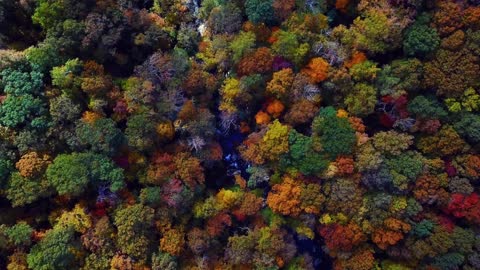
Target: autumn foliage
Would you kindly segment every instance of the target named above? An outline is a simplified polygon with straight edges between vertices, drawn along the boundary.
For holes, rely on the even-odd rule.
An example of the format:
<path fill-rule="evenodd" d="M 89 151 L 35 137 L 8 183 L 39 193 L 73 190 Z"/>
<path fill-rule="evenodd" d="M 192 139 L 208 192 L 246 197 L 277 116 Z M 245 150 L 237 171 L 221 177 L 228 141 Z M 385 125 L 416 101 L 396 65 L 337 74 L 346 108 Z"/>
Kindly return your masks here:
<path fill-rule="evenodd" d="M 82 0 L 0 0 L 0 270 L 37 270 L 177 270 L 297 270 L 330 269 L 341 270 L 480 270 L 480 0 L 249 0 L 239 1 L 217 0 Z"/>

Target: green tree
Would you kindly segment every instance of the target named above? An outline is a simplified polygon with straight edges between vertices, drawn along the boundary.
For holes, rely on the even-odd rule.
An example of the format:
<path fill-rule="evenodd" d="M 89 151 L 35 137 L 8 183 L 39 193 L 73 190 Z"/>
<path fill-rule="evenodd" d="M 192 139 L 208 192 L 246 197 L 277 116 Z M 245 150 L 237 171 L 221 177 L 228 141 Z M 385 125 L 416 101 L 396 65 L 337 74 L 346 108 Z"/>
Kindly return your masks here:
<path fill-rule="evenodd" d="M 440 269 L 459 269 L 459 268 L 463 263 L 466 257 L 462 254 L 457 252 L 451 252 L 453 253 L 449 253 L 435 257 L 433 265 L 439 268 Z"/>
<path fill-rule="evenodd" d="M 275 36 L 278 40 L 272 45 L 272 49 L 277 55 L 281 55 L 297 64 L 301 64 L 309 50 L 310 46 L 306 43 L 300 43 L 297 36 L 294 33 L 281 30 L 276 32 Z"/>
<path fill-rule="evenodd" d="M 123 143 L 124 139 L 123 133 L 116 127 L 116 123 L 110 118 L 102 118 L 90 123 L 80 121 L 76 128 L 76 134 L 81 144 L 89 148 L 91 151 L 108 155 L 114 155 L 118 147 Z"/>
<path fill-rule="evenodd" d="M 174 256 L 173 256 L 168 253 L 158 252 L 160 253 L 154 253 L 152 256 L 152 270 L 174 270 L 178 269 L 178 265 Z"/>
<path fill-rule="evenodd" d="M 465 138 L 470 142 L 474 144 L 480 142 L 480 115 L 475 114 L 471 113 L 465 113 L 460 115 L 456 121 L 455 121 L 453 126 L 458 133 Z"/>
<path fill-rule="evenodd" d="M 355 84 L 353 91 L 347 95 L 344 102 L 347 107 L 348 112 L 354 115 L 363 117 L 368 115 L 374 112 L 375 106 L 377 102 L 377 92 L 376 88 L 368 84 L 363 83 Z"/>
<path fill-rule="evenodd" d="M 423 14 L 417 18 L 417 20 L 409 27 L 408 27 L 404 33 L 403 46 L 403 50 L 407 56 L 424 56 L 436 50 L 440 44 L 440 40 L 439 36 L 437 32 L 434 28 L 429 27 L 429 22 L 430 20 L 426 14 Z"/>
<path fill-rule="evenodd" d="M 6 191 L 6 196 L 10 201 L 13 207 L 21 206 L 32 203 L 42 196 L 45 189 L 43 184 L 39 181 L 26 178 L 22 177 L 19 172 L 15 172 L 11 174 Z"/>
<path fill-rule="evenodd" d="M 341 118 L 337 117 L 335 109 L 332 107 L 325 107 L 327 108 L 322 108 L 318 116 L 312 121 L 312 136 L 314 140 L 314 147 L 316 142 L 320 143 L 321 149 L 333 159 L 340 155 L 344 155 L 351 154 L 356 141 L 355 131 L 351 126 L 347 118 Z"/>
<path fill-rule="evenodd" d="M 64 20 L 63 14 L 65 14 L 65 6 L 63 5 L 63 1 L 45 0 L 39 0 L 38 3 L 39 3 L 32 17 L 33 22 L 41 25 L 43 29 L 47 31 L 52 28 L 58 23 Z"/>
<path fill-rule="evenodd" d="M 201 1 L 201 6 L 199 10 L 199 17 L 205 20 L 209 18 L 208 17 L 213 8 L 217 7 L 225 3 L 225 0 L 203 0 L 205 1 Z"/>
<path fill-rule="evenodd" d="M 357 17 L 353 23 L 353 27 L 349 30 L 353 32 L 352 33 L 360 49 L 369 51 L 373 53 L 384 53 L 388 49 L 392 49 L 396 47 L 396 44 L 392 44 L 388 41 L 392 32 L 392 24 L 386 14 L 381 12 L 373 12 L 369 12 L 367 16 Z"/>
<path fill-rule="evenodd" d="M 27 67 L 24 67 L 19 69 L 14 69 L 8 68 L 0 72 L 0 79 L 1 77 L 0 85 L 2 85 L 5 93 L 10 95 L 19 96 L 27 94 L 33 94 L 31 95 L 39 94 L 43 87 L 43 74 L 37 71 L 33 70 L 29 71 Z"/>
<path fill-rule="evenodd" d="M 124 184 L 123 179 L 123 170 L 117 167 L 108 157 L 98 154 L 89 152 L 85 153 L 59 154 L 53 162 L 47 169 L 46 175 L 49 182 L 57 191 L 61 195 L 68 194 L 76 196 L 82 193 L 89 183 L 95 186 L 105 184 L 109 184 L 111 190 L 115 192 L 122 188 Z"/>
<path fill-rule="evenodd" d="M 413 228 L 412 232 L 416 237 L 423 238 L 430 236 L 433 232 L 434 227 L 435 225 L 436 224 L 429 220 L 423 220 L 420 222 L 415 224 Z"/>
<path fill-rule="evenodd" d="M 380 70 L 381 69 L 377 67 L 377 63 L 374 62 L 369 60 L 367 60 L 360 63 L 353 65 L 349 70 L 349 72 L 353 79 L 360 82 L 365 81 L 370 82 L 377 78 L 377 74 Z"/>
<path fill-rule="evenodd" d="M 125 135 L 128 141 L 128 145 L 141 151 L 144 151 L 149 149 L 153 146 L 154 142 L 155 132 L 155 125 L 152 120 L 151 117 L 145 114 L 131 116 L 127 121 L 127 126 L 125 130 Z"/>
<path fill-rule="evenodd" d="M 39 71 L 46 73 L 52 69 L 53 67 L 61 65 L 65 60 L 65 56 L 60 53 L 59 46 L 54 38 L 50 39 L 47 39 L 35 46 L 33 46 L 25 50 L 25 54 L 28 61 L 32 64 L 38 67 Z"/>
<path fill-rule="evenodd" d="M 1 158 L 0 161 L 0 189 L 4 189 L 3 188 L 7 181 L 10 174 L 14 168 L 12 163 L 11 161 L 7 159 Z"/>
<path fill-rule="evenodd" d="M 115 192 L 118 191 L 124 187 L 124 178 L 123 169 L 119 168 L 111 159 L 103 155 L 86 152 L 88 153 L 81 154 L 79 158 L 83 159 L 87 162 L 87 166 L 89 170 L 90 179 L 92 184 L 96 185 L 100 185 L 109 184 L 111 191 Z"/>
<path fill-rule="evenodd" d="M 124 253 L 136 258 L 146 260 L 153 243 L 152 230 L 151 230 L 154 224 L 154 209 L 140 204 L 136 204 L 119 210 L 115 213 L 114 219 L 114 223 L 118 230 L 117 247 Z"/>
<path fill-rule="evenodd" d="M 58 49 L 58 55 L 56 59 L 50 59 L 53 60 L 61 60 L 62 62 L 58 64 L 60 65 L 68 60 L 78 56 L 81 52 L 82 41 L 85 36 L 85 25 L 83 21 L 79 21 L 72 19 L 67 19 L 60 23 L 53 29 L 47 33 L 47 38 L 40 44 L 49 44 L 53 45 L 53 47 Z M 75 4 L 79 6 L 86 4 L 82 2 L 68 0 L 69 4 Z M 78 10 L 74 10 L 75 14 L 69 15 L 69 17 L 78 17 Z M 49 69 L 44 72 L 49 72 L 53 67 L 58 65 L 51 65 Z M 84 7 L 80 8 L 83 9 Z"/>
<path fill-rule="evenodd" d="M 415 180 L 418 175 L 422 172 L 423 168 L 423 157 L 417 152 L 412 151 L 408 151 L 402 153 L 398 156 L 386 160 L 387 166 L 392 170 L 405 176 L 411 180 Z"/>
<path fill-rule="evenodd" d="M 31 243 L 31 238 L 33 230 L 31 226 L 25 222 L 21 221 L 6 229 L 5 230 L 5 234 L 9 239 L 15 246 L 21 246 L 19 245 L 29 246 Z"/>
<path fill-rule="evenodd" d="M 195 54 L 197 49 L 197 44 L 201 41 L 200 34 L 195 27 L 190 27 L 190 26 L 186 24 L 181 24 L 176 38 L 177 42 L 176 46 L 174 50 L 181 50 L 186 53 L 185 54 L 189 55 L 193 55 Z"/>
<path fill-rule="evenodd" d="M 88 168 L 81 158 L 80 154 L 74 153 L 72 154 L 62 154 L 56 157 L 54 161 L 47 169 L 46 175 L 49 182 L 57 191 L 61 195 L 67 194 L 78 195 L 82 192 L 89 182 L 89 173 Z"/>
<path fill-rule="evenodd" d="M 19 96 L 8 95 L 7 97 L 0 107 L 0 124 L 7 127 L 15 128 L 20 126 L 25 125 L 35 128 L 45 128 L 48 122 L 44 115 L 47 111 L 46 108 L 46 104 L 42 100 L 31 95 L 27 95 Z"/>
<path fill-rule="evenodd" d="M 385 131 L 378 132 L 374 135 L 372 139 L 374 147 L 381 152 L 385 154 L 396 155 L 400 155 L 404 151 L 408 149 L 413 143 L 414 136 L 404 133 L 400 133 L 393 130 Z"/>
<path fill-rule="evenodd" d="M 272 6 L 273 2 L 272 0 L 246 0 L 245 3 L 245 11 L 250 21 L 256 24 L 261 23 L 265 23 L 270 24 L 274 22 L 274 11 Z"/>
<path fill-rule="evenodd" d="M 74 232 L 73 228 L 59 227 L 48 231 L 42 240 L 32 247 L 27 257 L 28 267 L 34 270 L 61 270 L 68 269 L 74 266 L 73 264 L 75 256 L 73 252 L 74 246 L 72 242 L 74 237 Z"/>
<path fill-rule="evenodd" d="M 449 111 L 452 112 L 456 113 L 461 111 L 464 110 L 468 112 L 477 111 L 480 109 L 480 95 L 476 93 L 475 89 L 474 89 L 470 87 L 466 90 L 460 98 L 448 98 L 444 100 L 445 104 L 448 108 Z"/>
<path fill-rule="evenodd" d="M 473 248 L 475 244 L 475 233 L 471 230 L 473 229 L 466 229 L 456 226 L 453 231 L 453 233 L 452 238 L 455 245 L 455 250 L 458 252 L 465 254 L 471 253 L 473 252 Z"/>
<path fill-rule="evenodd" d="M 256 38 L 255 34 L 252 32 L 247 32 L 241 31 L 233 40 L 230 44 L 230 48 L 232 51 L 232 58 L 235 63 L 239 61 L 243 56 L 253 48 L 255 44 Z"/>
<path fill-rule="evenodd" d="M 393 177 L 393 183 L 397 188 L 401 190 L 405 190 L 408 188 L 408 184 L 416 179 L 418 175 L 422 172 L 424 164 L 423 161 L 423 157 L 417 152 L 407 151 L 386 160 L 385 162 L 389 169 Z"/>
<path fill-rule="evenodd" d="M 0 107 L 0 124 L 7 127 L 14 128 L 25 125 L 29 127 L 38 128 L 46 128 L 48 123 L 46 117 L 46 105 L 44 101 L 38 97 L 41 93 L 43 86 L 43 75 L 39 72 L 35 70 L 27 64 L 22 63 L 15 69 L 8 68 L 0 72 L 0 87 L 8 95 Z"/>
<path fill-rule="evenodd" d="M 395 97 L 397 97 L 404 94 L 418 89 L 421 84 L 423 69 L 422 62 L 415 58 L 411 59 L 398 59 L 393 61 L 388 65 L 383 66 L 382 70 L 378 73 L 378 77 L 376 79 L 375 84 L 382 96 L 389 95 Z"/>
<path fill-rule="evenodd" d="M 414 99 L 410 101 L 407 107 L 408 111 L 414 114 L 418 117 L 429 119 L 439 119 L 443 118 L 447 116 L 447 112 L 443 108 L 442 104 L 434 97 L 428 97 L 420 95 L 414 98 Z"/>
<path fill-rule="evenodd" d="M 228 245 L 225 251 L 226 258 L 233 264 L 236 265 L 242 264 L 246 264 L 250 263 L 251 259 L 252 259 L 256 244 L 255 239 L 252 232 L 251 234 L 245 235 L 238 235 L 232 236 L 228 238 Z"/>
<path fill-rule="evenodd" d="M 57 87 L 61 89 L 63 93 L 72 96 L 72 94 L 78 94 L 80 87 L 81 83 L 80 76 L 83 69 L 83 63 L 77 58 L 66 61 L 65 65 L 54 67 L 50 72 L 52 79 L 52 85 Z"/>
<path fill-rule="evenodd" d="M 281 157 L 280 163 L 282 168 L 294 168 L 299 170 L 302 174 L 307 175 L 316 175 L 322 172 L 327 167 L 329 162 L 323 155 L 319 153 L 314 151 L 312 146 L 313 142 L 312 138 L 304 135 L 298 132 L 294 129 L 291 129 L 289 133 L 289 142 L 290 148 L 288 153 Z"/>
<path fill-rule="evenodd" d="M 140 192 L 139 198 L 142 203 L 149 206 L 154 207 L 159 206 L 161 202 L 161 188 L 157 186 L 158 187 L 150 187 L 142 188 Z"/>
<path fill-rule="evenodd" d="M 80 119 L 82 113 L 82 109 L 80 105 L 76 104 L 72 99 L 62 94 L 61 96 L 51 99 L 49 103 L 50 108 L 49 109 L 50 115 L 54 123 L 61 124 L 65 128 L 68 124 L 72 124 Z"/>

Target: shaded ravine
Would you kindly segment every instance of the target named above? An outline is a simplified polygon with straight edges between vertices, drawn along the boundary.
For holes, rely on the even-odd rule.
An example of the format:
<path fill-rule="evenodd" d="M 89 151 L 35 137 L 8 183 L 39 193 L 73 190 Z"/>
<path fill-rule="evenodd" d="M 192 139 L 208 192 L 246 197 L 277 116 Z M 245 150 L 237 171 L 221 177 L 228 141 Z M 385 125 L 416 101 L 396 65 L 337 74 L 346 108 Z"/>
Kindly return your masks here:
<path fill-rule="evenodd" d="M 240 145 L 245 138 L 245 135 L 237 131 L 224 132 L 218 131 L 219 141 L 223 151 L 223 170 L 218 173 L 225 173 L 221 178 L 221 183 L 215 183 L 219 187 L 223 182 L 223 186 L 234 183 L 233 177 L 235 173 L 240 173 L 244 179 L 248 179 L 249 175 L 246 170 L 250 165 L 242 159 L 236 147 Z M 295 241 L 299 254 L 308 253 L 313 258 L 313 262 L 315 269 L 332 269 L 332 261 L 328 254 L 326 254 L 322 248 L 323 242 L 318 239 L 321 239 L 317 232 L 314 240 L 303 237 L 299 237 L 295 232 L 290 231 L 294 236 Z M 218 127 L 219 119 L 219 112 L 215 111 Z"/>
<path fill-rule="evenodd" d="M 221 127 L 220 111 L 218 110 L 219 100 L 218 92 L 215 96 L 215 106 L 213 110 L 215 117 L 217 136 L 222 149 L 223 155 L 221 164 L 215 166 L 207 171 L 207 179 L 215 179 L 215 182 L 207 181 L 207 187 L 213 188 L 217 189 L 235 184 L 234 175 L 239 174 L 248 181 L 249 175 L 246 171 L 250 165 L 242 159 L 237 149 L 246 137 L 245 134 L 240 133 L 237 129 L 231 130 L 224 132 Z M 332 269 L 332 261 L 328 254 L 322 249 L 323 241 L 320 241 L 321 237 L 316 232 L 314 241 L 304 237 L 299 237 L 295 232 L 291 232 L 294 236 L 295 241 L 299 254 L 308 253 L 313 259 L 313 264 L 315 269 Z M 202 37 L 202 27 L 204 22 L 197 17 L 202 0 L 190 0 L 189 2 L 193 7 L 194 13 L 196 18 L 195 25 L 198 32 Z M 267 188 L 264 193 L 268 193 Z M 235 227 L 231 230 L 235 231 Z"/>

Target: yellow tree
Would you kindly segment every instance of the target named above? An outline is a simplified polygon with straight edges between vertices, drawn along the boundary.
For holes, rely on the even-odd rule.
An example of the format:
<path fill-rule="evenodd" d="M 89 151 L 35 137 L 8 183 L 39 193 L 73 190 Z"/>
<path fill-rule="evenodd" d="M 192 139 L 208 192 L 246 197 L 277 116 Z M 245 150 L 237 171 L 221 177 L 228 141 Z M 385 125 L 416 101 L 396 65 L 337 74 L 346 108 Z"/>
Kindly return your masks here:
<path fill-rule="evenodd" d="M 274 73 L 273 76 L 272 80 L 267 84 L 267 93 L 280 99 L 281 98 L 285 96 L 288 92 L 289 91 L 294 79 L 294 75 L 292 69 L 288 68 L 280 70 Z"/>
<path fill-rule="evenodd" d="M 264 158 L 270 160 L 278 160 L 280 155 L 288 152 L 289 148 L 288 137 L 289 131 L 289 127 L 280 123 L 278 120 L 276 120 L 270 124 L 260 143 L 260 150 Z"/>

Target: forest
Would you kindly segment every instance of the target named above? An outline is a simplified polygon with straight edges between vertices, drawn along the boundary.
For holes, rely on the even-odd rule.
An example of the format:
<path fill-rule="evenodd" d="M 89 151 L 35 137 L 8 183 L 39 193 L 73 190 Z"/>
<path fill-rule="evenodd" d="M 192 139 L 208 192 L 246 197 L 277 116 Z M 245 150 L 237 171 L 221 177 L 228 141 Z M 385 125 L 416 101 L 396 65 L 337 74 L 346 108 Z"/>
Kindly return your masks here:
<path fill-rule="evenodd" d="M 480 270 L 480 0 L 0 0 L 0 270 L 309 270 Z"/>

